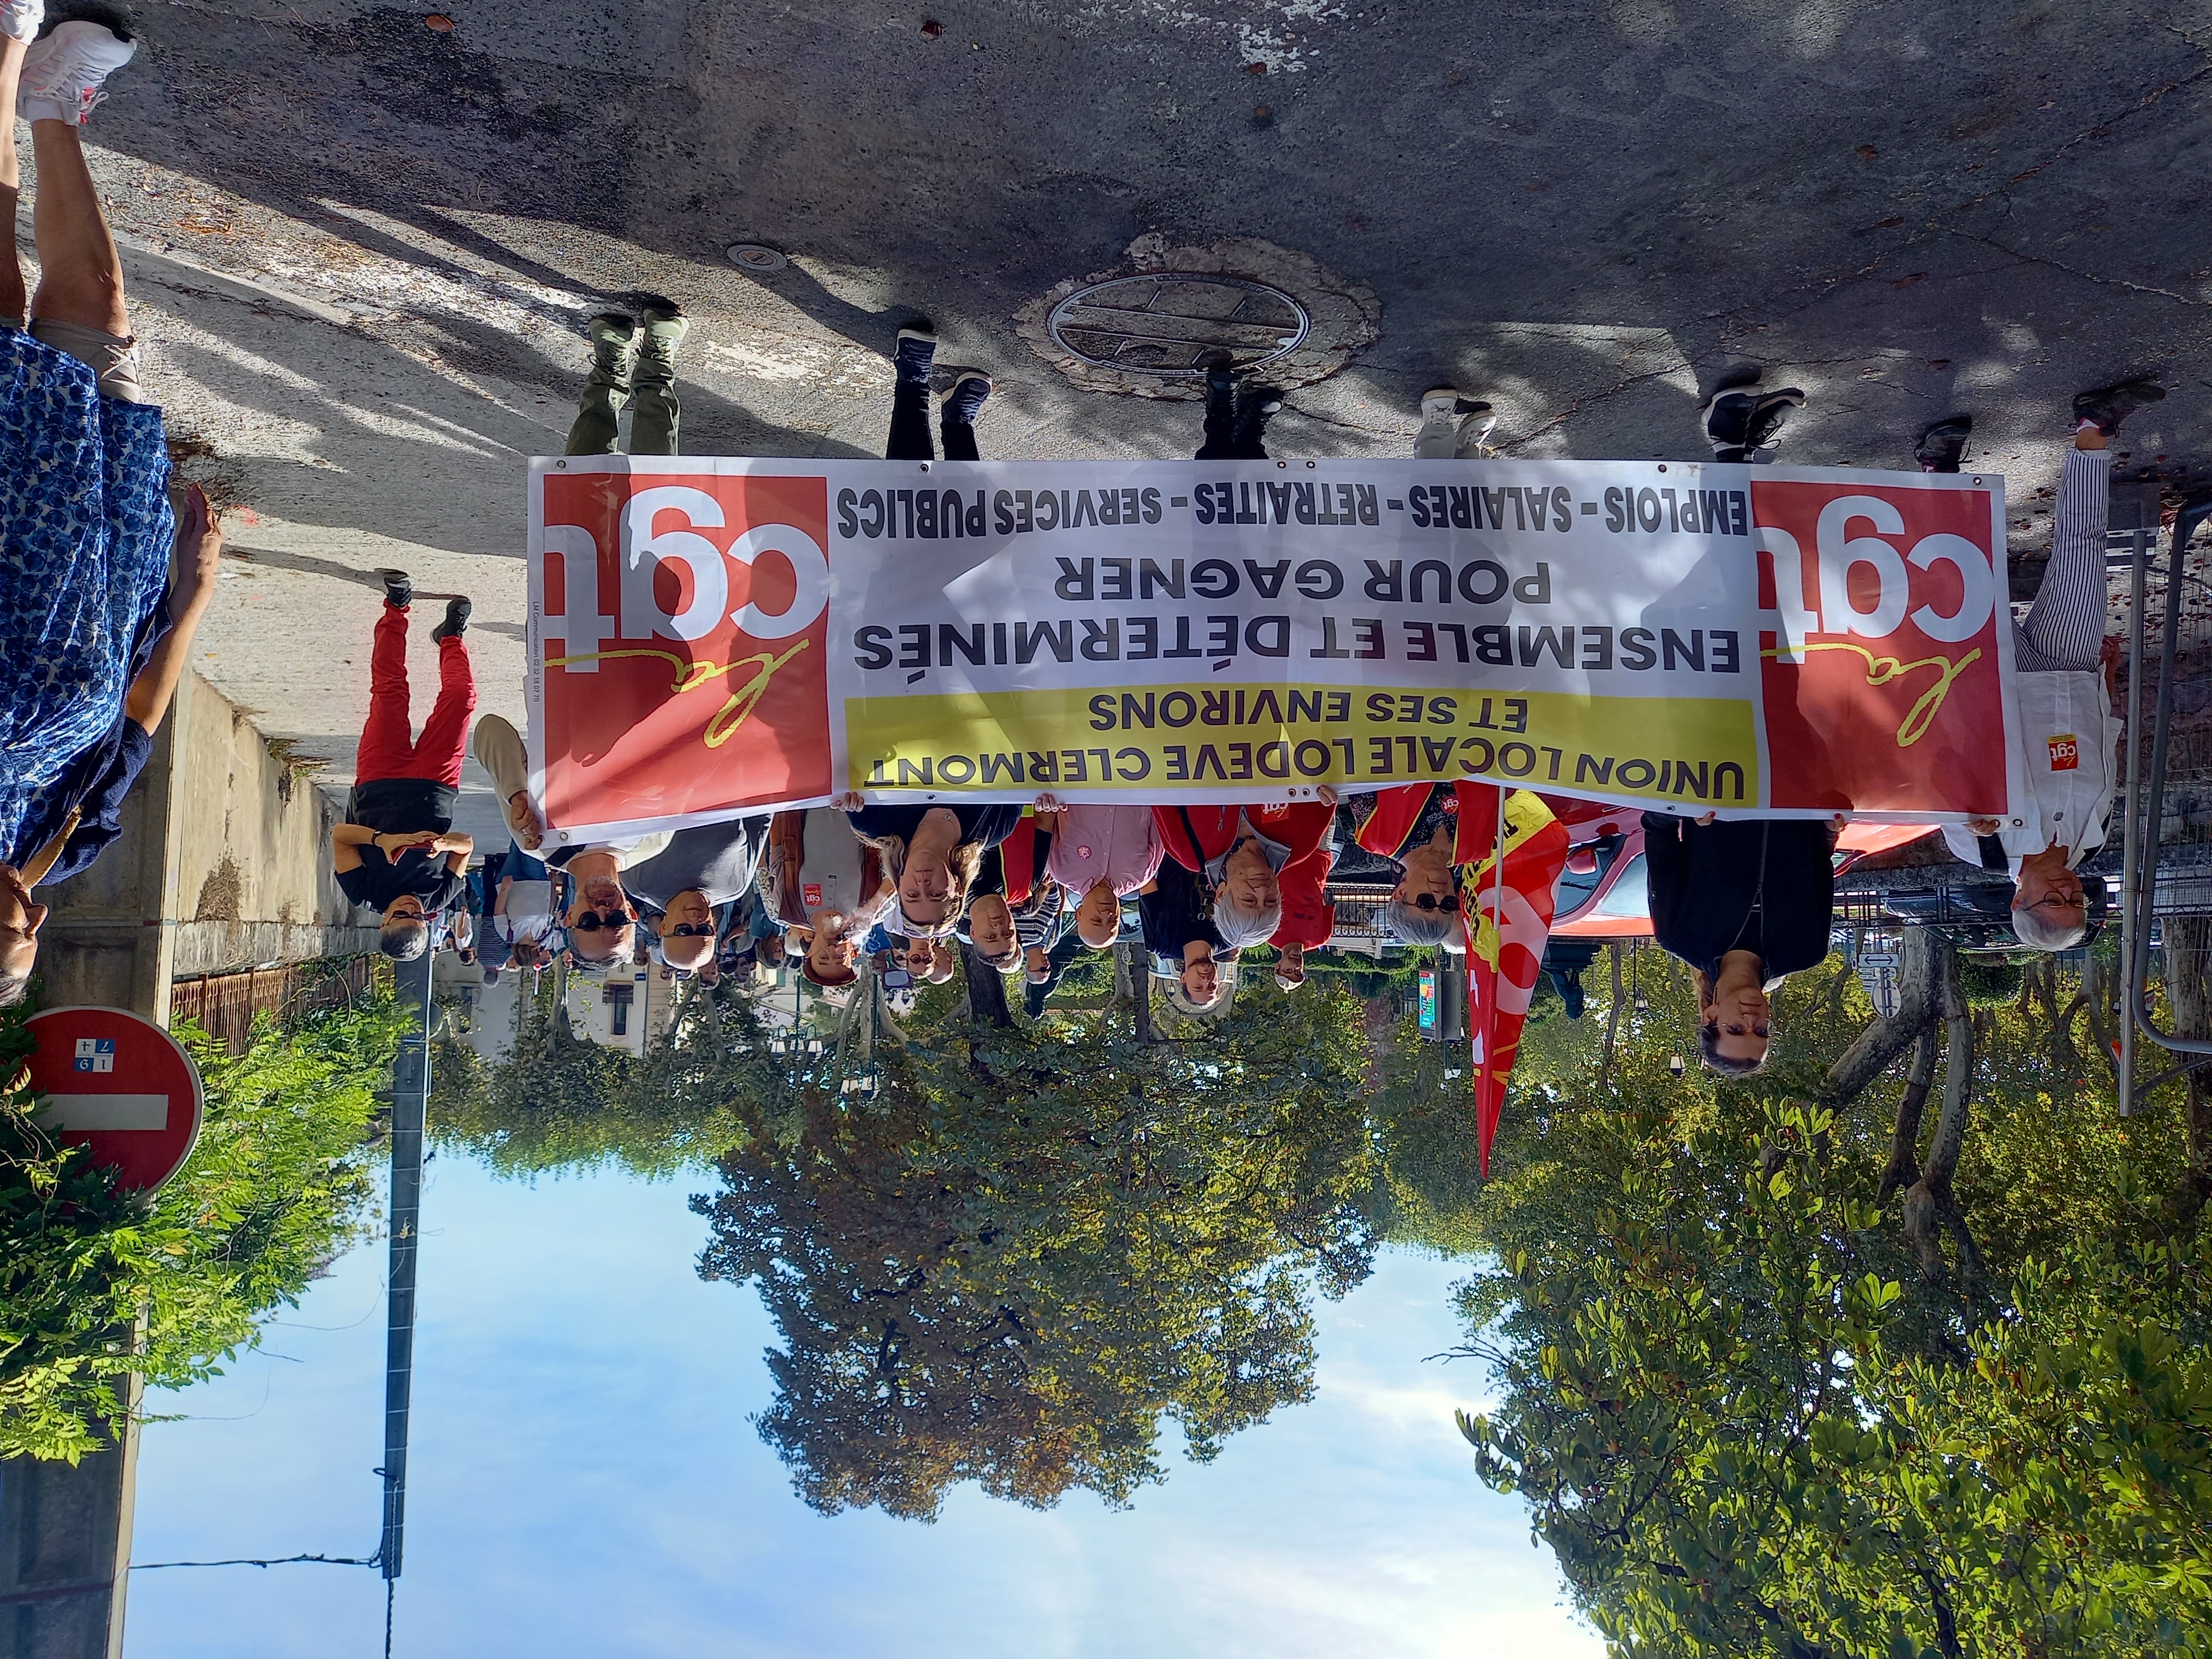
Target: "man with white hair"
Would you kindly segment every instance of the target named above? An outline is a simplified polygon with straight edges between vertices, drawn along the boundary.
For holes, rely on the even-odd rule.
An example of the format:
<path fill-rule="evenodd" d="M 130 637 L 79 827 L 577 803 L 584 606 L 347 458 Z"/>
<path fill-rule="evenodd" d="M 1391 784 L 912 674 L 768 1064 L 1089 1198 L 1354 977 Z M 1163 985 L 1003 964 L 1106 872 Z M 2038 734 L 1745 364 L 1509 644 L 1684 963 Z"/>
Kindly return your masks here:
<path fill-rule="evenodd" d="M 2052 953 L 2072 948 L 2087 936 L 2087 896 L 2075 868 L 2106 840 L 2117 779 L 2117 752 L 2121 727 L 2103 672 L 2107 604 L 2105 554 L 2109 508 L 2110 441 L 2128 415 L 2166 394 L 2147 379 L 2134 379 L 2079 395 L 2074 399 L 2075 441 L 2065 459 L 2055 510 L 2051 554 L 2036 600 L 2014 634 L 2021 761 L 2033 797 L 2034 814 L 2016 829 L 1984 817 L 1943 829 L 1945 841 L 1957 857 L 2013 875 L 2012 927 L 2021 944 Z M 1918 447 L 1924 469 L 1959 471 L 1971 422 L 1957 416 L 1930 428 Z"/>

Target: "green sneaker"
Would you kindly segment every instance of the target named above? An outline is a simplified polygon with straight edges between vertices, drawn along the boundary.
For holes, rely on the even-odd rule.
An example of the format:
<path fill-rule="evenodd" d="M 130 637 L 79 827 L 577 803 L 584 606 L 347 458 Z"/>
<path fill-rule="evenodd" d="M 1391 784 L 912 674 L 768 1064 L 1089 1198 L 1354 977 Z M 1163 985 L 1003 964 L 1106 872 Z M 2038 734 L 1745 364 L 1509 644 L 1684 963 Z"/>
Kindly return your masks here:
<path fill-rule="evenodd" d="M 690 322 L 678 301 L 659 295 L 644 295 L 641 312 L 641 325 L 638 347 L 641 367 L 659 370 L 664 376 L 672 374 L 675 354 L 690 331 Z"/>
<path fill-rule="evenodd" d="M 675 385 L 674 356 L 691 325 L 678 302 L 664 295 L 640 295 L 641 323 L 630 447 L 634 455 L 673 455 L 678 453 L 681 404 Z"/>
<path fill-rule="evenodd" d="M 586 327 L 593 349 L 592 377 L 611 385 L 627 389 L 632 379 L 641 342 L 638 323 L 626 313 L 612 312 L 593 315 Z"/>

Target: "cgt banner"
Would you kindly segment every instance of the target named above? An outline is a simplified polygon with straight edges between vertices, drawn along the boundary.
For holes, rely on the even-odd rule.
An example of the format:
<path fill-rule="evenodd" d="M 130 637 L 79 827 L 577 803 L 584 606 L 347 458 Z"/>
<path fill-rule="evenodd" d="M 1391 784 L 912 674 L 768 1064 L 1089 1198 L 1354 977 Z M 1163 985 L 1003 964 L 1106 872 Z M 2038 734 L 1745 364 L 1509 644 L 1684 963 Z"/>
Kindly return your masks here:
<path fill-rule="evenodd" d="M 2023 793 L 2014 757 L 2001 478 L 1675 463 L 1323 460 L 1088 463 L 814 462 L 606 456 L 533 460 L 530 481 L 532 785 L 557 837 L 569 842 L 823 800 L 851 789 L 884 799 L 1261 802 L 1338 788 L 1471 777 L 1661 811 L 1930 820 L 2014 816 Z"/>

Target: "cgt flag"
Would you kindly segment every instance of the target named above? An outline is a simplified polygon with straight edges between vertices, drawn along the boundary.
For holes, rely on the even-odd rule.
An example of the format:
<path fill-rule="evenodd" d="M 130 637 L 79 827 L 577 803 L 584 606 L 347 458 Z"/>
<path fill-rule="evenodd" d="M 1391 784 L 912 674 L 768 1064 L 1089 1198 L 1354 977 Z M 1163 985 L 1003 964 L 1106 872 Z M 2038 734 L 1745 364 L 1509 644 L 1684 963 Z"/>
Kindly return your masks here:
<path fill-rule="evenodd" d="M 1565 866 L 1569 832 L 1534 792 L 1516 791 L 1500 799 L 1498 786 L 1462 786 L 1462 815 L 1480 805 L 1478 816 L 1489 830 L 1481 855 L 1462 887 L 1474 899 L 1462 911 L 1468 931 L 1468 1005 L 1480 1173 L 1486 1179 L 1491 1148 L 1553 919 L 1557 884 Z M 1485 793 L 1487 801 L 1464 799 Z"/>

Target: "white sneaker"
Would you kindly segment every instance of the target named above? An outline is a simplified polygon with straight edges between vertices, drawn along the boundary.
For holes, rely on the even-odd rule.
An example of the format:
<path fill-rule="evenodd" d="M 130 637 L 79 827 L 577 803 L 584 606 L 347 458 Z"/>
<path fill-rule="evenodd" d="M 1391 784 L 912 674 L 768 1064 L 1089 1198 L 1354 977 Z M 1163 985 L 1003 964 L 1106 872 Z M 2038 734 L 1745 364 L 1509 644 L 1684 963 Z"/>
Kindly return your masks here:
<path fill-rule="evenodd" d="M 43 0 L 0 0 L 0 35 L 27 42 L 33 41 L 44 18 Z"/>
<path fill-rule="evenodd" d="M 1490 447 L 1489 440 L 1498 422 L 1498 416 L 1492 405 L 1484 401 L 1462 399 L 1457 406 L 1462 412 L 1455 441 L 1455 455 L 1456 459 L 1492 459 L 1497 452 Z"/>
<path fill-rule="evenodd" d="M 18 111 L 25 120 L 59 119 L 81 127 L 89 112 L 105 100 L 104 82 L 109 75 L 131 60 L 137 44 L 94 21 L 75 20 L 62 23 L 46 37 L 33 43 L 26 54 L 21 72 Z"/>
<path fill-rule="evenodd" d="M 1456 408 L 1459 397 L 1456 388 L 1448 386 L 1430 389 L 1420 398 L 1421 425 L 1416 437 L 1414 453 L 1417 459 L 1450 459 L 1454 456 L 1458 417 Z"/>

